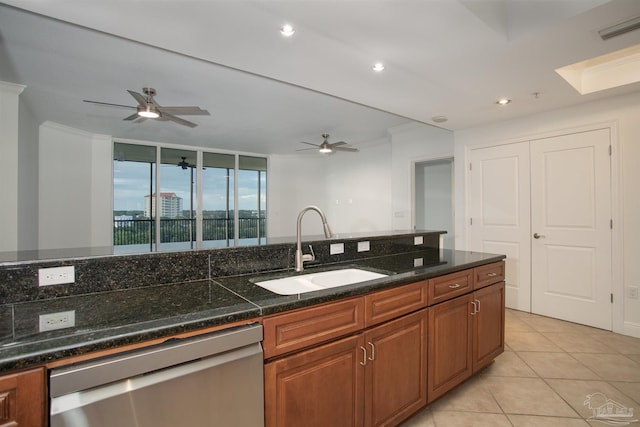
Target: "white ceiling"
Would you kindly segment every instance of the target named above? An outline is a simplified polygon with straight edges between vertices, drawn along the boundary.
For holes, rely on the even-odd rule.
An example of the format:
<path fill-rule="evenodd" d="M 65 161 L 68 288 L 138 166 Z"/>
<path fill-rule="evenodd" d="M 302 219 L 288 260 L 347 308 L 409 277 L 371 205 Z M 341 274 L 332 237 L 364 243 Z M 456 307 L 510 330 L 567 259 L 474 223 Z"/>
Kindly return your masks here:
<path fill-rule="evenodd" d="M 50 2 L 35 0 L 10 0 L 3 3 L 57 19 L 48 19 L 0 4 L 0 80 L 28 85 L 23 97 L 40 120 L 47 119 L 89 131 L 136 139 L 147 139 L 261 153 L 295 153 L 301 139 L 320 143 L 323 131 L 356 145 L 384 136 L 384 129 L 407 122 L 407 118 L 430 124 L 433 116 L 448 116 L 448 122 L 438 125 L 452 131 L 640 90 L 640 82 L 582 96 L 553 70 L 640 43 L 640 30 L 602 42 L 596 31 L 640 15 L 640 1 L 636 0 L 248 0 L 69 0 Z M 193 130 L 168 122 L 129 123 L 119 120 L 132 113 L 126 110 L 85 104 L 82 99 L 136 105 L 125 89 L 140 91 L 146 85 L 157 89 L 157 101 L 163 105 L 198 105 L 212 112 L 212 117 L 184 117 L 200 125 Z M 295 36 L 283 39 L 278 30 L 286 21 L 296 28 Z M 370 68 L 377 61 L 385 62 L 385 72 L 375 74 Z M 504 108 L 494 104 L 500 96 L 514 100 Z"/>

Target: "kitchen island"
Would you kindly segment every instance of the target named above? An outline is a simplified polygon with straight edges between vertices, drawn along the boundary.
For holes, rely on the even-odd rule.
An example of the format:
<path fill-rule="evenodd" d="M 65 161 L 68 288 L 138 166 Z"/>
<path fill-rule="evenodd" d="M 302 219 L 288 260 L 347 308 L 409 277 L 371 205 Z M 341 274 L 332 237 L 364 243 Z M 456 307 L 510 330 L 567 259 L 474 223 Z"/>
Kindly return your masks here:
<path fill-rule="evenodd" d="M 351 354 L 355 357 L 362 347 L 374 351 L 375 332 L 395 328 L 399 331 L 412 331 L 406 338 L 413 355 L 419 362 L 420 394 L 411 406 L 399 412 L 390 406 L 373 405 L 378 410 L 356 411 L 353 420 L 356 425 L 392 425 L 456 385 L 475 372 L 471 356 L 473 338 L 469 329 L 464 351 L 466 371 L 439 383 L 436 378 L 443 375 L 437 361 L 459 345 L 459 340 L 447 343 L 445 335 L 465 321 L 469 327 L 477 328 L 471 321 L 480 305 L 482 285 L 493 291 L 490 303 L 481 303 L 494 311 L 488 324 L 491 348 L 482 364 L 475 363 L 477 369 L 491 362 L 504 346 L 504 255 L 442 250 L 437 245 L 437 233 L 423 235 L 425 244 L 415 244 L 414 233 L 371 238 L 372 251 L 362 255 L 349 248 L 363 237 L 345 241 L 346 254 L 331 257 L 327 246 L 314 242 L 319 262 L 307 266 L 302 274 L 336 269 L 355 268 L 381 273 L 386 277 L 324 290 L 292 295 L 278 295 L 256 285 L 255 281 L 297 275 L 291 268 L 291 247 L 286 245 L 265 248 L 229 249 L 207 253 L 149 255 L 152 265 L 129 257 L 73 261 L 81 278 L 103 274 L 109 268 L 112 281 L 92 280 L 86 290 L 80 285 L 40 290 L 34 298 L 32 285 L 24 285 L 35 266 L 26 266 L 22 282 L 19 274 L 7 269 L 23 292 L 12 295 L 14 302 L 0 306 L 0 318 L 7 321 L 0 330 L 0 372 L 7 378 L 25 373 L 35 380 L 33 388 L 37 389 L 50 369 L 110 354 L 157 344 L 176 337 L 182 338 L 250 323 L 264 324 L 266 425 L 286 425 L 294 420 L 281 416 L 288 413 L 286 402 L 273 400 L 279 386 L 273 374 L 302 353 L 320 351 L 338 341 L 351 340 Z M 384 314 L 376 320 L 363 311 L 354 314 L 355 326 L 313 339 L 295 347 L 278 348 L 277 330 L 270 326 L 289 316 L 305 316 L 315 310 L 330 310 L 337 305 L 367 304 L 378 300 L 379 307 L 394 306 L 393 313 Z M 41 313 L 73 312 L 75 325 L 69 328 L 39 333 L 37 319 Z M 447 324 L 435 317 L 440 311 L 438 307 L 455 302 L 475 309 L 461 317 L 442 316 L 459 323 Z M 443 285 L 438 280 L 444 276 L 456 279 L 446 298 L 439 296 Z M 487 268 L 493 280 L 484 284 L 471 274 Z M 357 364 L 373 366 L 373 354 L 369 353 Z M 443 335 L 437 348 L 426 339 Z M 121 268 L 132 266 L 129 275 L 120 276 Z M 386 352 L 377 351 L 378 360 L 384 360 Z M 374 417 L 385 418 L 386 422 L 375 422 Z M 431 364 L 427 367 L 427 347 Z M 459 275 L 465 282 L 456 283 Z"/>

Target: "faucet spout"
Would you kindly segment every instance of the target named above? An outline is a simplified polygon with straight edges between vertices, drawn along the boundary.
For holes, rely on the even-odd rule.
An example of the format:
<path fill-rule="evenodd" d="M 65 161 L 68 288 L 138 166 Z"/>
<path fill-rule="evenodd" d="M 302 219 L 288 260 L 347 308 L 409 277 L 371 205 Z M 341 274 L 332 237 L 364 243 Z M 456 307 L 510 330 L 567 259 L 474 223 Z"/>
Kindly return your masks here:
<path fill-rule="evenodd" d="M 301 234 L 301 225 L 304 214 L 310 210 L 314 210 L 320 215 L 323 225 L 324 233 L 326 238 L 332 238 L 332 233 L 324 213 L 321 209 L 316 206 L 311 205 L 304 208 L 299 214 L 297 218 L 296 233 L 296 243 L 295 266 L 295 271 L 299 272 L 303 271 L 303 265 L 305 261 L 311 261 L 315 260 L 315 256 L 311 247 L 312 254 L 303 254 L 301 244 L 302 237 Z"/>

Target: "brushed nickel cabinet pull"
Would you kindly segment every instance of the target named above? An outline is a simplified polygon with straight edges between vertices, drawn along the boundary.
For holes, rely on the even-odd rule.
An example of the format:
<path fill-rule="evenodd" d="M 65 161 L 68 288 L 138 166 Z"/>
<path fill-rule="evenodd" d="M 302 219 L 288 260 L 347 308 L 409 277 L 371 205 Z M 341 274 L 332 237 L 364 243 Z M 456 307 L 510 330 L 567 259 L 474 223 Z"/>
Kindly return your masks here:
<path fill-rule="evenodd" d="M 373 361 L 375 360 L 375 347 L 373 343 L 369 342 L 368 343 L 371 348 L 371 354 L 368 360 Z"/>
<path fill-rule="evenodd" d="M 481 300 L 476 299 L 475 301 L 477 304 L 477 309 L 476 314 L 478 311 L 479 313 L 481 308 L 480 301 Z"/>
<path fill-rule="evenodd" d="M 367 351 L 365 347 L 361 346 L 361 350 L 363 351 L 363 361 L 359 362 L 362 366 L 366 366 L 367 358 Z"/>
<path fill-rule="evenodd" d="M 491 272 L 493 273 L 488 273 L 487 276 L 492 277 L 498 276 L 497 275 L 497 273 Z"/>
<path fill-rule="evenodd" d="M 477 312 L 477 308 L 476 303 L 475 301 L 471 301 L 471 303 L 473 306 L 473 311 L 471 313 L 472 316 L 476 314 Z"/>
<path fill-rule="evenodd" d="M 448 285 L 449 288 L 451 289 L 455 289 L 460 287 L 462 285 L 455 283 L 457 284 L 452 285 Z"/>

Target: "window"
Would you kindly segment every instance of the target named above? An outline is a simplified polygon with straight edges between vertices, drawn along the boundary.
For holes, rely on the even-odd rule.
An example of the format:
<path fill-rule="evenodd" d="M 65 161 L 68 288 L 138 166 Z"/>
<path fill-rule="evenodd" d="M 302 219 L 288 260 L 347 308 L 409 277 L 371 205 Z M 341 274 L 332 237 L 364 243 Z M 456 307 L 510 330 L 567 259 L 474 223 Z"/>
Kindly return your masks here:
<path fill-rule="evenodd" d="M 125 253 L 164 250 L 182 250 L 203 247 L 208 248 L 262 243 L 266 237 L 266 190 L 267 158 L 259 157 L 120 143 L 114 143 L 114 180 L 113 184 L 114 202 L 114 253 Z M 155 167 L 159 155 L 159 168 Z"/>
<path fill-rule="evenodd" d="M 113 209 L 113 245 L 116 253 L 155 251 L 155 209 L 148 203 L 150 196 L 155 193 L 156 159 L 156 148 L 151 146 L 115 143 L 114 148 L 113 181 L 113 194 L 114 198 Z"/>

